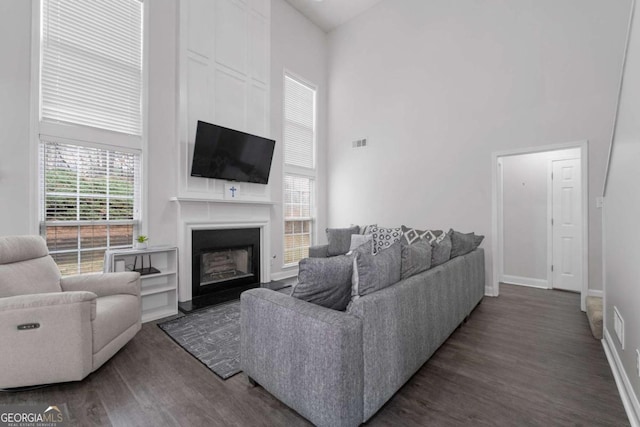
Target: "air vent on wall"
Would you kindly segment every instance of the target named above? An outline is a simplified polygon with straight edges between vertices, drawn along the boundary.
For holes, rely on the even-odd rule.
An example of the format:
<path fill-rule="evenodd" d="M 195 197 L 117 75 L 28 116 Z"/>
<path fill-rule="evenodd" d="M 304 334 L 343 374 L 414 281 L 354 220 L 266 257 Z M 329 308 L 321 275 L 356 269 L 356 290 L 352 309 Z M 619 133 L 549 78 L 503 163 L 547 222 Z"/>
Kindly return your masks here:
<path fill-rule="evenodd" d="M 617 337 L 621 346 L 621 349 L 624 350 L 625 348 L 624 324 L 624 320 L 621 315 L 617 308 L 614 305 L 614 330 Z"/>
<path fill-rule="evenodd" d="M 367 139 L 365 138 L 361 138 L 363 139 L 360 139 L 352 141 L 352 148 L 363 148 L 367 146 Z"/>

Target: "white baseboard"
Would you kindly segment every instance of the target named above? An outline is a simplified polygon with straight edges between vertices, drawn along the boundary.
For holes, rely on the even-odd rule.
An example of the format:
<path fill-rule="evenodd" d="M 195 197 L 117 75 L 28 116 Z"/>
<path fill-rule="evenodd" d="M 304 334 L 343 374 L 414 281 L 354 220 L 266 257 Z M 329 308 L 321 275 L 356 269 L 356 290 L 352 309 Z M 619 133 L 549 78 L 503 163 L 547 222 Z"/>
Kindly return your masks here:
<path fill-rule="evenodd" d="M 296 277 L 298 273 L 298 269 L 296 268 L 290 271 L 283 271 L 271 274 L 271 279 L 272 281 L 281 280 L 287 279 L 292 277 Z"/>
<path fill-rule="evenodd" d="M 601 290 L 595 290 L 589 289 L 588 292 L 588 296 L 603 298 L 603 291 Z"/>
<path fill-rule="evenodd" d="M 494 287 L 485 287 L 485 291 L 484 296 L 490 297 L 494 297 L 498 296 L 493 288 Z"/>
<path fill-rule="evenodd" d="M 640 405 L 638 398 L 635 394 L 628 376 L 622 364 L 621 360 L 613 342 L 611 336 L 606 328 L 604 328 L 604 338 L 602 341 L 603 347 L 621 397 L 623 404 L 632 427 L 640 427 Z"/>
<path fill-rule="evenodd" d="M 515 276 L 511 275 L 502 275 L 501 282 L 509 284 L 519 285 L 545 289 L 550 289 L 550 287 L 547 280 Z"/>

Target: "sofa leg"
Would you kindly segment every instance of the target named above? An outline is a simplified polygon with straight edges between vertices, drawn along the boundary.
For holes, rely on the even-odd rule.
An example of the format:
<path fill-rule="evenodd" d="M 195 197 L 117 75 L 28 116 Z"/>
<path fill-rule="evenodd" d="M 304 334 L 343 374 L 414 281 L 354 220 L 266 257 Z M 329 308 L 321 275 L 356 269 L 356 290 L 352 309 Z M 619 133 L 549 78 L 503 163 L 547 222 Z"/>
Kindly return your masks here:
<path fill-rule="evenodd" d="M 247 376 L 249 384 L 253 387 L 258 387 L 259 385 L 252 377 L 248 376 Z"/>

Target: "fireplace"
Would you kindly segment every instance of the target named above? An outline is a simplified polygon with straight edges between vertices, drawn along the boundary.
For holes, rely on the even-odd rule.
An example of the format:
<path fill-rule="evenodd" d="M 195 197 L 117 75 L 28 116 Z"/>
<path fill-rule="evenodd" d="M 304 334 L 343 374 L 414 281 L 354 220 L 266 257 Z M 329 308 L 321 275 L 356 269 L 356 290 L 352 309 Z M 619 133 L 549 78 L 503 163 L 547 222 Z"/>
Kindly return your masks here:
<path fill-rule="evenodd" d="M 243 278 L 248 278 L 254 276 L 252 269 L 253 262 L 252 258 L 253 246 L 244 246 L 237 248 L 232 248 L 218 249 L 211 251 L 202 253 L 200 256 L 199 287 L 212 285 L 223 284 L 228 281 Z"/>
<path fill-rule="evenodd" d="M 192 229 L 192 245 L 191 249 L 192 265 L 192 300 L 179 306 L 183 312 L 238 298 L 240 293 L 248 289 L 259 287 L 261 282 L 260 273 L 260 228 L 240 228 L 236 229 Z"/>

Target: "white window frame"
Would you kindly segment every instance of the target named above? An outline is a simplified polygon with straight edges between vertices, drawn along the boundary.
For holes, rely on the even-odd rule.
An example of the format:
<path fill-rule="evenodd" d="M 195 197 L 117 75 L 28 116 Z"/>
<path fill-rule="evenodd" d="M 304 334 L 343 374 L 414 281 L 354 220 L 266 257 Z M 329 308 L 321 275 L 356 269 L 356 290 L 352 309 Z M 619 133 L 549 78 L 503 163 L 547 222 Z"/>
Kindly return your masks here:
<path fill-rule="evenodd" d="M 63 275 L 96 272 L 88 267 L 98 260 L 95 256 L 95 252 L 132 247 L 133 238 L 137 235 L 140 223 L 140 156 L 138 151 L 115 150 L 76 144 L 58 140 L 41 141 L 41 200 L 40 204 L 41 222 L 41 235 L 48 238 L 50 228 L 57 236 L 50 244 L 47 238 L 50 253 L 58 264 Z M 118 183 L 122 183 L 120 172 L 131 173 L 118 167 L 113 153 L 124 154 L 133 167 L 132 194 L 127 194 L 116 191 Z M 53 172 L 62 170 L 73 173 L 62 180 L 56 180 L 64 189 L 46 186 L 49 171 Z M 131 227 L 131 240 L 123 241 L 113 229 L 122 226 Z M 92 191 L 95 187 L 84 188 L 81 178 L 100 183 L 99 191 Z M 88 166 L 97 154 L 104 163 L 98 168 Z M 131 218 L 116 217 L 120 214 L 129 212 L 129 208 L 122 209 L 122 204 L 131 203 Z M 95 227 L 105 227 L 106 234 L 97 233 L 97 241 L 89 236 L 96 231 Z M 66 248 L 64 243 L 70 244 L 72 234 L 77 242 Z M 86 254 L 92 254 L 92 261 L 86 261 Z M 74 219 L 68 218 L 69 208 L 74 215 Z M 75 256 L 75 262 L 71 262 L 71 256 Z M 109 215 L 117 215 L 112 220 Z M 58 217 L 62 212 L 65 218 Z M 61 243 L 62 247 L 52 246 Z M 90 160 L 83 156 L 92 156 Z M 61 266 L 60 260 L 66 260 Z M 60 146 L 59 151 L 53 146 Z M 93 208 L 86 212 L 87 207 Z M 69 168 L 69 163 L 75 167 Z M 67 232 L 71 234 L 63 237 Z"/>
<path fill-rule="evenodd" d="M 318 197 L 317 182 L 317 153 L 318 149 L 317 145 L 318 121 L 318 86 L 312 83 L 308 80 L 285 68 L 283 75 L 283 141 L 284 143 L 285 121 L 285 105 L 284 101 L 285 95 L 286 79 L 290 78 L 314 91 L 314 104 L 313 121 L 314 125 L 313 134 L 313 168 L 308 168 L 287 164 L 285 159 L 284 148 L 283 149 L 283 178 L 282 182 L 283 206 L 283 269 L 297 267 L 299 262 L 285 263 L 285 234 L 287 219 L 285 216 L 285 180 L 287 175 L 311 179 L 311 219 L 311 232 L 310 247 L 317 243 L 317 201 Z"/>
<path fill-rule="evenodd" d="M 40 89 L 42 64 L 41 59 L 41 48 L 43 9 L 43 4 L 40 0 L 33 2 L 32 13 L 31 68 L 31 107 L 29 152 L 30 162 L 29 174 L 30 178 L 29 221 L 31 234 L 41 234 L 41 201 L 43 196 L 41 192 L 41 167 L 40 150 L 42 141 L 47 140 L 117 151 L 132 152 L 140 155 L 139 168 L 140 190 L 139 203 L 141 213 L 137 226 L 137 233 L 147 235 L 148 213 L 148 179 L 147 154 L 148 146 L 149 42 L 149 0 L 140 0 L 142 7 L 142 83 L 141 106 L 142 122 L 141 135 L 131 135 L 92 127 L 41 120 L 41 93 Z"/>
<path fill-rule="evenodd" d="M 283 225 L 284 229 L 283 238 L 283 267 L 294 267 L 298 265 L 298 260 L 290 263 L 286 263 L 286 238 L 296 234 L 286 234 L 286 227 L 288 222 L 310 222 L 309 231 L 310 237 L 309 246 L 313 246 L 315 238 L 316 228 L 316 209 L 315 205 L 316 193 L 316 182 L 315 178 L 305 175 L 290 174 L 286 173 L 284 175 L 284 180 L 288 176 L 295 178 L 309 179 L 310 183 L 310 191 L 311 195 L 310 200 L 310 216 L 306 217 L 299 216 L 301 217 L 286 218 L 286 197 L 283 203 Z"/>

